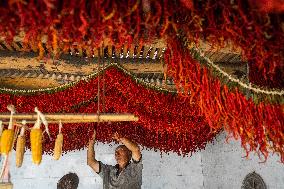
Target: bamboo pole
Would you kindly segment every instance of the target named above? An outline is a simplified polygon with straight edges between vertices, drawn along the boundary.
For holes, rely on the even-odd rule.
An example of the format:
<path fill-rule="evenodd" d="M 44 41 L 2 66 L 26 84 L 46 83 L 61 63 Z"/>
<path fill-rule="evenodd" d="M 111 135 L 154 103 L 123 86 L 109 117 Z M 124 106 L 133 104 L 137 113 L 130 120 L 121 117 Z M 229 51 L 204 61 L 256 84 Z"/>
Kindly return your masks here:
<path fill-rule="evenodd" d="M 138 121 L 138 117 L 132 114 L 99 114 L 101 115 L 95 114 L 44 114 L 46 119 L 49 123 L 58 123 L 60 119 L 63 123 L 83 123 L 98 122 L 98 120 L 101 122 L 111 122 L 132 121 Z M 28 124 L 29 123 L 33 123 L 37 119 L 37 115 L 35 114 L 15 114 L 14 113 L 13 118 L 17 120 L 26 120 Z M 10 114 L 0 114 L 0 120 L 3 120 L 3 124 L 7 124 L 9 119 Z"/>

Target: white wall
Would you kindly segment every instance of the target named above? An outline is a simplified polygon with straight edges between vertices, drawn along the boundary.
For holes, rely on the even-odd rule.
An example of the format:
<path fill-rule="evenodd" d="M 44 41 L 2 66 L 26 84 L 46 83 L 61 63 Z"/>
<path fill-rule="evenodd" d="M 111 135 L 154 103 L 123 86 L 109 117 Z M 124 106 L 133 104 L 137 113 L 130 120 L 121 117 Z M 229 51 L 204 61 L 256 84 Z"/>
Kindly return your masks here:
<path fill-rule="evenodd" d="M 143 171 L 143 189 L 236 189 L 240 189 L 244 177 L 250 172 L 255 171 L 263 178 L 269 189 L 284 189 L 284 165 L 278 162 L 279 157 L 275 156 L 269 158 L 265 164 L 259 164 L 259 159 L 254 156 L 247 160 L 241 157 L 245 155 L 238 141 L 231 141 L 228 145 L 224 140 L 225 136 L 222 134 L 218 136 L 213 145 L 209 143 L 206 149 L 200 152 L 196 153 L 191 157 L 181 157 L 172 153 L 168 155 L 163 153 L 160 157 L 160 152 L 149 151 L 145 149 L 142 150 L 144 170 Z M 61 177 L 69 172 L 75 172 L 80 178 L 79 189 L 102 189 L 102 181 L 86 164 L 86 150 L 81 151 L 71 152 L 64 156 L 58 161 L 53 160 L 51 156 L 47 155 L 43 156 L 42 163 L 38 166 L 32 164 L 30 153 L 26 152 L 23 165 L 20 169 L 15 167 L 15 152 L 12 153 L 11 162 L 11 173 L 12 181 L 14 185 L 14 189 L 55 189 L 58 181 Z M 116 145 L 112 146 L 100 143 L 95 146 L 97 158 L 105 163 L 114 164 L 114 157 L 113 153 Z"/>
<path fill-rule="evenodd" d="M 229 144 L 225 142 L 225 134 L 223 133 L 216 137 L 214 144 L 209 144 L 204 151 L 202 151 L 202 161 L 204 180 L 204 189 L 240 189 L 242 185 L 242 182 L 246 175 L 254 171 L 261 176 L 265 183 L 268 189 L 284 189 L 284 165 L 279 162 L 280 157 L 276 156 L 269 157 L 266 163 L 260 163 L 258 156 L 251 153 L 248 159 L 244 158 L 240 158 L 245 156 L 245 151 L 241 147 L 240 141 L 229 140 Z"/>
<path fill-rule="evenodd" d="M 43 156 L 42 163 L 38 166 L 32 164 L 31 160 L 31 156 L 29 151 L 26 152 L 24 162 L 21 168 L 15 168 L 15 152 L 12 153 L 11 162 L 11 179 L 15 189 L 55 189 L 58 181 L 61 177 L 69 172 L 75 172 L 79 177 L 79 185 L 78 189 L 102 189 L 102 180 L 86 165 L 86 150 L 72 152 L 65 155 L 58 161 L 53 160 L 51 156 Z M 201 159 L 200 152 L 191 157 L 180 157 L 173 153 L 169 155 L 163 154 L 161 159 L 160 152 L 149 151 L 145 150 L 142 150 L 143 160 L 143 184 L 142 188 L 147 189 L 186 189 L 190 186 L 197 189 L 202 188 L 203 183 L 203 179 L 201 165 Z M 97 159 L 109 164 L 115 164 L 114 155 L 114 150 L 117 145 L 111 146 L 101 143 L 95 146 Z"/>

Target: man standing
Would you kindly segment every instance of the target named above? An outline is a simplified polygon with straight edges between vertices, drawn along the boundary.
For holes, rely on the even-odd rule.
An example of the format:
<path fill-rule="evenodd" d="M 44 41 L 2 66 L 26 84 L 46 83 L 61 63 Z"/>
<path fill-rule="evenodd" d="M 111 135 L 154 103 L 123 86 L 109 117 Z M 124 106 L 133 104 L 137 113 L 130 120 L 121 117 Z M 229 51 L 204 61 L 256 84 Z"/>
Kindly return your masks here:
<path fill-rule="evenodd" d="M 142 162 L 142 156 L 138 145 L 131 141 L 126 138 L 120 136 L 116 132 L 113 137 L 117 141 L 123 144 L 118 146 L 115 151 L 115 158 L 117 163 L 115 166 L 109 165 L 104 164 L 96 159 L 95 156 L 94 146 L 95 142 L 96 132 L 94 131 L 93 138 L 89 142 L 88 150 L 87 155 L 87 163 L 103 180 L 103 189 L 141 189 L 142 181 L 142 171 L 143 167 Z"/>

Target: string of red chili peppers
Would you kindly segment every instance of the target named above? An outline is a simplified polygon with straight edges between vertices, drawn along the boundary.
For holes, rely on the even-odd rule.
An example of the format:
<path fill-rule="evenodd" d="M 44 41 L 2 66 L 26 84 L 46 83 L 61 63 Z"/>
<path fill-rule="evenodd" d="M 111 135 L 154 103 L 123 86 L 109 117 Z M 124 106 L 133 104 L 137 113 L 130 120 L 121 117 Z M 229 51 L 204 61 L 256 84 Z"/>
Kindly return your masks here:
<path fill-rule="evenodd" d="M 139 122 L 123 123 L 102 123 L 97 129 L 98 140 L 104 142 L 110 142 L 112 139 L 112 134 L 116 131 L 134 140 L 140 144 L 148 148 L 158 149 L 164 152 L 172 151 L 176 153 L 185 155 L 193 153 L 200 149 L 204 149 L 206 144 L 213 139 L 217 132 L 213 132 L 205 121 L 204 116 L 200 115 L 200 109 L 195 105 L 187 105 L 188 98 L 169 93 L 168 94 L 150 89 L 148 89 L 143 86 L 139 85 L 131 78 L 115 68 L 110 68 L 105 72 L 106 84 L 106 94 L 105 108 L 107 113 L 133 113 L 139 117 Z M 64 90 L 50 94 L 46 93 L 41 93 L 30 95 L 18 95 L 0 94 L 0 112 L 6 112 L 6 106 L 9 104 L 14 104 L 18 112 L 22 113 L 29 112 L 33 112 L 35 105 L 44 113 L 54 113 L 58 112 L 63 113 L 92 113 L 97 112 L 97 103 L 96 99 L 97 89 L 97 79 L 95 78 L 87 82 L 83 81 L 74 86 Z M 64 142 L 63 151 L 67 152 L 72 150 L 84 148 L 88 142 L 88 136 L 91 137 L 93 130 L 95 124 L 64 124 L 63 128 Z M 54 142 L 45 137 L 43 150 L 47 153 L 52 153 Z M 58 125 L 54 124 L 50 124 L 50 130 L 51 136 L 54 140 L 58 132 Z M 29 141 L 27 145 L 29 148 Z"/>
<path fill-rule="evenodd" d="M 199 106 L 201 111 L 201 115 L 204 115 L 206 121 L 212 129 L 217 130 L 223 128 L 228 132 L 229 137 L 240 138 L 242 143 L 242 147 L 246 150 L 247 154 L 253 151 L 257 152 L 260 158 L 262 157 L 266 160 L 269 152 L 271 152 L 279 154 L 283 163 L 284 161 L 284 126 L 283 105 L 274 105 L 261 103 L 257 105 L 251 99 L 247 100 L 245 96 L 237 88 L 233 91 L 229 91 L 226 85 L 222 86 L 219 80 L 213 77 L 206 67 L 202 67 L 199 63 L 192 58 L 188 49 L 183 49 L 185 48 L 177 41 L 168 41 L 169 49 L 166 53 L 166 56 L 165 60 L 168 66 L 167 68 L 170 75 L 176 79 L 175 82 L 182 85 L 184 91 L 178 88 L 180 94 L 190 97 L 189 103 L 194 104 Z"/>

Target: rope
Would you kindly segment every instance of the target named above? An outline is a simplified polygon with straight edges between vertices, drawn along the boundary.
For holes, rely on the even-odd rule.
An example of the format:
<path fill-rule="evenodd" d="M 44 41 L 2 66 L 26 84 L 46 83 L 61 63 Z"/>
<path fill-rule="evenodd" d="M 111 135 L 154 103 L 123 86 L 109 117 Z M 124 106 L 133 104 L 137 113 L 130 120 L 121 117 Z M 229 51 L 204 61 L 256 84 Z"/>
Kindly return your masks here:
<path fill-rule="evenodd" d="M 266 90 L 258 88 L 252 86 L 252 83 L 249 82 L 248 84 L 243 83 L 243 82 L 238 79 L 234 78 L 224 71 L 217 65 L 212 62 L 208 57 L 206 57 L 203 51 L 195 47 L 193 47 L 193 51 L 194 49 L 201 57 L 207 61 L 207 63 L 218 71 L 223 75 L 229 79 L 229 80 L 237 83 L 244 88 L 251 90 L 257 93 L 261 93 L 269 95 L 277 95 L 282 96 L 284 94 L 284 90 L 279 91 L 273 90 Z"/>
<path fill-rule="evenodd" d="M 105 69 L 105 64 L 104 57 L 103 58 L 103 72 L 102 70 L 103 78 L 103 100 L 102 98 L 103 104 L 103 111 L 105 114 L 105 71 L 104 67 Z M 103 51 L 103 56 L 104 56 L 104 52 Z"/>
<path fill-rule="evenodd" d="M 98 51 L 98 66 L 97 70 L 98 68 L 98 74 L 99 72 L 98 77 L 98 95 L 97 93 L 98 99 L 98 107 L 97 111 L 98 117 L 97 123 L 99 127 L 100 122 L 100 118 L 99 120 L 100 114 L 100 106 L 99 108 L 100 104 L 100 64 L 101 52 L 101 48 L 99 48 Z"/>

